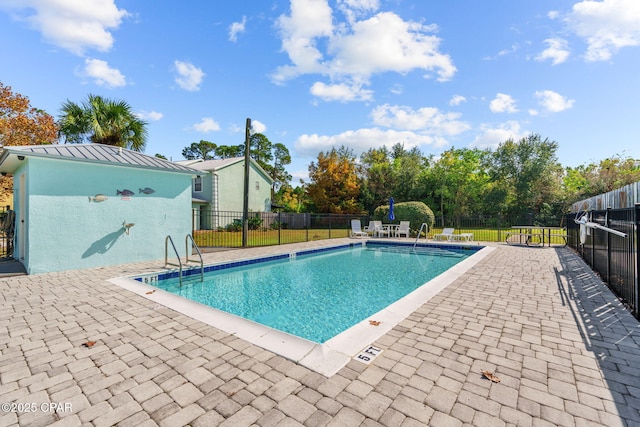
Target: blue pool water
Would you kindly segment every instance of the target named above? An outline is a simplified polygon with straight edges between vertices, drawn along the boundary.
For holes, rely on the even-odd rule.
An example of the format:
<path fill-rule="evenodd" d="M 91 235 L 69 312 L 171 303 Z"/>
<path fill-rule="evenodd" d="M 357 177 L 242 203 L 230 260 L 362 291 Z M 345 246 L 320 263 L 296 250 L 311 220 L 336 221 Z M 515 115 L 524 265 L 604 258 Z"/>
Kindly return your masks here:
<path fill-rule="evenodd" d="M 199 273 L 183 279 L 181 286 L 178 278 L 159 280 L 155 285 L 162 289 L 189 299 L 251 320 L 276 329 L 319 343 L 323 343 L 354 325 L 388 306 L 474 253 L 474 251 L 452 248 L 434 248 L 402 246 L 359 245 L 333 250 L 244 265 L 207 272 L 202 283 Z"/>

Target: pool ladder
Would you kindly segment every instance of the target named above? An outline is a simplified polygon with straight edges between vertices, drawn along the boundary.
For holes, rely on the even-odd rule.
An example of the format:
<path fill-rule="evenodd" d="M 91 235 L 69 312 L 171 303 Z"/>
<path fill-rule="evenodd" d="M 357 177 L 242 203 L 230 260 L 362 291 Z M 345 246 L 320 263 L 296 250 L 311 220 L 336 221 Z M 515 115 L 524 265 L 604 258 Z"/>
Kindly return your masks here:
<path fill-rule="evenodd" d="M 423 229 L 424 229 L 425 233 L 425 238 L 427 241 L 428 237 L 428 224 L 426 223 L 422 223 L 420 228 L 417 234 L 415 242 L 414 243 L 413 248 L 414 250 L 418 242 L 418 240 Z"/>
<path fill-rule="evenodd" d="M 178 252 L 171 236 L 167 235 L 165 242 L 165 268 L 169 265 L 178 266 L 179 268 L 179 282 L 180 286 L 182 285 L 183 265 Z M 198 262 L 198 259 L 189 259 L 189 253 L 191 252 L 195 248 L 199 258 L 201 281 L 205 280 L 204 279 L 204 273 L 203 260 L 201 252 L 199 248 L 195 242 L 191 234 L 187 234 L 185 238 L 185 251 L 186 255 L 185 266 L 189 266 L 188 265 L 190 261 Z M 168 245 L 170 242 L 177 259 L 177 263 L 170 263 L 168 260 Z M 191 251 L 190 250 L 189 246 L 189 242 L 191 242 Z"/>

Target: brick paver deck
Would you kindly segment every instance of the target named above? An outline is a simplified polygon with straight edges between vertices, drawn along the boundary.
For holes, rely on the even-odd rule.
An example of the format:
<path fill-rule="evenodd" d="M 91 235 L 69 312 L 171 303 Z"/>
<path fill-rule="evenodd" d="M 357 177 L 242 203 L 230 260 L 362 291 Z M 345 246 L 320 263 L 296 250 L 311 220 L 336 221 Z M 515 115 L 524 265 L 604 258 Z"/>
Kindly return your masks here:
<path fill-rule="evenodd" d="M 0 279 L 0 404 L 0 426 L 253 426 L 640 426 L 640 325 L 571 249 L 513 247 L 498 244 L 491 254 L 373 344 L 385 351 L 369 366 L 353 361 L 329 379 L 261 348 L 110 284 L 105 279 L 162 268 L 161 262 Z M 206 254 L 209 262 L 288 250 L 281 246 Z M 480 375 L 484 369 L 495 374 L 501 382 L 493 382 Z M 81 345 L 88 341 L 97 342 L 90 348 Z"/>

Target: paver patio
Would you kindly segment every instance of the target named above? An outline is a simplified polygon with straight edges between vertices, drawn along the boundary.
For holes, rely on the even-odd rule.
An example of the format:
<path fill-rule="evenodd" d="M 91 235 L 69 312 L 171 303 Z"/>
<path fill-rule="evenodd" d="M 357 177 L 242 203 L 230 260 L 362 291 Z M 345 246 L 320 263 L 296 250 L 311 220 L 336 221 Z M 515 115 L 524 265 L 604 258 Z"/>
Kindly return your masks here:
<path fill-rule="evenodd" d="M 0 279 L 0 426 L 185 426 L 462 426 L 640 426 L 640 325 L 580 258 L 568 248 L 530 248 L 494 244 L 496 249 L 374 344 L 385 351 L 369 366 L 353 360 L 330 379 L 227 333 L 159 305 L 108 282 L 109 278 L 160 269 L 163 262 L 138 264 Z M 349 239 L 204 254 L 206 262 L 212 262 L 348 241 Z M 492 382 L 481 375 L 482 369 L 494 373 L 501 382 Z M 97 342 L 89 348 L 81 345 L 89 340 Z"/>

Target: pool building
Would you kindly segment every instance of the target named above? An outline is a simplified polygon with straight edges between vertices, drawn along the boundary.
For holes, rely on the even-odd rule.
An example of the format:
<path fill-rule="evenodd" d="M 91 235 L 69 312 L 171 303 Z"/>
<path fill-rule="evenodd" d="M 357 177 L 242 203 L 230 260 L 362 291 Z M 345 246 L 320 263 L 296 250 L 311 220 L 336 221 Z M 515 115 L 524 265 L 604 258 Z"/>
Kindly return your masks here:
<path fill-rule="evenodd" d="M 192 178 L 202 173 L 192 168 L 123 148 L 98 144 L 72 144 L 66 145 L 12 146 L 3 148 L 0 158 L 0 173 L 13 176 L 16 223 L 14 257 L 22 263 L 29 274 L 78 269 L 160 259 L 164 257 L 165 237 L 170 234 L 177 241 L 184 241 L 186 235 L 191 233 Z M 184 257 L 184 245 L 177 244 L 178 249 Z"/>

